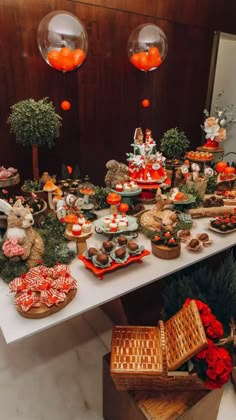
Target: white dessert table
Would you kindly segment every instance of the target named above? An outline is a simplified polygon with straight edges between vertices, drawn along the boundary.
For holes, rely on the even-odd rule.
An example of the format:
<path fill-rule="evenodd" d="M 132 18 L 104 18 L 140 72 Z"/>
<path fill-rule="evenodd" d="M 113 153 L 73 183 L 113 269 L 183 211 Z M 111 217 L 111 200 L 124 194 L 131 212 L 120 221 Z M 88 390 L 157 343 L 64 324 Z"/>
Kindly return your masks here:
<path fill-rule="evenodd" d="M 152 255 L 145 257 L 142 264 L 134 263 L 111 273 L 105 274 L 103 280 L 99 280 L 91 271 L 86 269 L 81 261 L 76 258 L 71 264 L 71 270 L 74 277 L 78 282 L 78 291 L 76 296 L 72 302 L 60 312 L 43 319 L 25 319 L 18 314 L 13 304 L 14 294 L 9 293 L 7 284 L 0 280 L 0 326 L 7 343 L 11 343 L 25 338 L 69 319 L 115 299 L 155 281 L 225 250 L 236 244 L 236 232 L 225 234 L 220 234 L 209 230 L 208 232 L 213 241 L 212 245 L 203 249 L 199 252 L 192 252 L 186 249 L 183 243 L 180 258 L 173 260 L 162 260 Z M 194 220 L 196 226 L 192 233 L 200 233 L 207 231 L 208 217 Z M 88 240 L 88 246 L 100 247 L 102 241 L 106 240 L 104 236 L 99 234 L 94 233 L 92 237 Z M 144 235 L 139 234 L 137 241 L 151 251 L 151 243 Z"/>

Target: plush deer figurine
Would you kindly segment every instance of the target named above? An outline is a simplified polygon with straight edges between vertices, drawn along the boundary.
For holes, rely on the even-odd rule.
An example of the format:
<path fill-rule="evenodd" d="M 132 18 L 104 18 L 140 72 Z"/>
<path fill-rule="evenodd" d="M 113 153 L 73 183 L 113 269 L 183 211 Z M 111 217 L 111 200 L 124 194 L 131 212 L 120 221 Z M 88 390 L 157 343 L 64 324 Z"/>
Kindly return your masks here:
<path fill-rule="evenodd" d="M 28 266 L 31 267 L 37 264 L 42 257 L 44 253 L 44 244 L 43 240 L 39 234 L 32 228 L 34 221 L 32 214 L 29 209 L 26 208 L 22 205 L 21 200 L 17 200 L 12 206 L 5 201 L 0 198 L 0 210 L 8 216 L 7 221 L 7 230 L 4 236 L 4 241 L 15 239 L 17 239 L 19 245 L 23 246 L 24 254 L 20 257 L 24 260 L 26 260 Z"/>
<path fill-rule="evenodd" d="M 144 227 L 151 230 L 166 229 L 171 229 L 174 224 L 177 220 L 177 216 L 176 212 L 166 207 L 172 203 L 169 199 L 165 200 L 162 196 L 160 188 L 158 188 L 156 195 L 156 203 L 154 207 L 141 215 L 140 220 L 140 224 Z"/>

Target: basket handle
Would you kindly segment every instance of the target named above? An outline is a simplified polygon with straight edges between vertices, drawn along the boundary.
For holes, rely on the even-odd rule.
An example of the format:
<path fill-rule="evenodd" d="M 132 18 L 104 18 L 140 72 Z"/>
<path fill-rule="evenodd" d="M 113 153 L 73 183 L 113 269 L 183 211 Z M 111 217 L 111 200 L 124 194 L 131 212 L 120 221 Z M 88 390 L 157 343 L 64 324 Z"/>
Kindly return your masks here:
<path fill-rule="evenodd" d="M 161 320 L 159 320 L 158 325 L 160 332 L 160 341 L 162 353 L 163 369 L 163 373 L 166 377 L 168 375 L 168 371 L 167 354 L 167 347 L 165 333 L 165 326 L 163 321 Z"/>

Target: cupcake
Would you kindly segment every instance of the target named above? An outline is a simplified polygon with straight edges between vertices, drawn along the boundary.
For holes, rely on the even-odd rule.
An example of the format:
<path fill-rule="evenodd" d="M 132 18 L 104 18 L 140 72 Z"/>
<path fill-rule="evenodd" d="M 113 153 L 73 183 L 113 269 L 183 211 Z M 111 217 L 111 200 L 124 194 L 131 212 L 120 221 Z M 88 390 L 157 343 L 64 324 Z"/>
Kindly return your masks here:
<path fill-rule="evenodd" d="M 120 220 L 118 224 L 119 231 L 120 229 L 122 231 L 127 229 L 127 223 L 125 221 L 121 220 Z"/>
<path fill-rule="evenodd" d="M 123 187 L 121 183 L 117 183 L 115 187 L 115 189 L 117 192 L 121 192 L 123 189 Z"/>
<path fill-rule="evenodd" d="M 130 184 L 131 183 L 126 182 L 127 183 L 124 183 L 123 189 L 125 192 L 129 192 L 133 189 L 132 188 Z"/>
<path fill-rule="evenodd" d="M 85 219 L 83 215 L 81 214 L 80 214 L 78 219 L 78 223 L 82 226 L 85 222 Z"/>
<path fill-rule="evenodd" d="M 85 233 L 90 233 L 92 229 L 92 223 L 88 220 L 86 220 L 82 226 L 82 232 Z"/>
<path fill-rule="evenodd" d="M 104 266 L 108 264 L 109 260 L 109 256 L 107 254 L 100 252 L 98 254 L 97 252 L 96 259 L 96 260 L 99 264 Z"/>
<path fill-rule="evenodd" d="M 78 224 L 73 224 L 72 227 L 72 233 L 74 236 L 78 236 L 81 235 L 81 230 L 82 232 L 81 226 Z"/>
<path fill-rule="evenodd" d="M 122 216 L 120 220 L 121 223 L 121 221 L 126 223 L 127 227 L 128 225 L 128 217 L 126 216 Z"/>
<path fill-rule="evenodd" d="M 110 241 L 104 241 L 106 242 L 102 242 L 104 243 L 102 244 L 105 251 L 107 252 L 111 252 L 114 246 L 114 244 Z"/>
<path fill-rule="evenodd" d="M 130 184 L 131 190 L 133 191 L 137 191 L 139 189 L 138 185 L 135 181 L 131 181 Z"/>
<path fill-rule="evenodd" d="M 103 222 L 104 228 L 109 228 L 110 222 L 111 224 L 111 218 L 107 217 L 105 218 L 104 218 Z"/>
<path fill-rule="evenodd" d="M 126 255 L 126 247 L 124 246 L 121 247 L 115 250 L 115 256 L 120 259 L 124 259 Z"/>
<path fill-rule="evenodd" d="M 117 221 L 113 219 L 109 225 L 109 228 L 110 232 L 117 232 L 118 226 L 117 222 L 115 222 Z"/>

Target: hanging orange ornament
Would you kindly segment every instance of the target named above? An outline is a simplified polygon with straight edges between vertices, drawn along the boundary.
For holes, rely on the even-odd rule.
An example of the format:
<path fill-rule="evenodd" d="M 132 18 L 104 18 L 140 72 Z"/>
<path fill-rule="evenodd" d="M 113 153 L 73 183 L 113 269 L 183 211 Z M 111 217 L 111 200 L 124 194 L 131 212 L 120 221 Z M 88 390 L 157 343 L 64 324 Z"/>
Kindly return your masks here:
<path fill-rule="evenodd" d="M 70 102 L 65 100 L 66 101 L 62 101 L 61 103 L 61 107 L 64 111 L 68 111 L 71 107 L 71 106 Z"/>
<path fill-rule="evenodd" d="M 142 105 L 144 108 L 148 108 L 150 105 L 150 101 L 147 99 L 143 99 L 142 101 Z"/>

